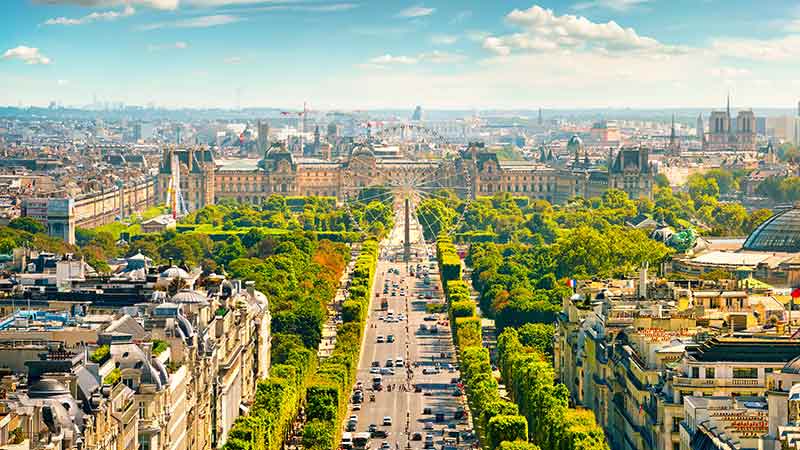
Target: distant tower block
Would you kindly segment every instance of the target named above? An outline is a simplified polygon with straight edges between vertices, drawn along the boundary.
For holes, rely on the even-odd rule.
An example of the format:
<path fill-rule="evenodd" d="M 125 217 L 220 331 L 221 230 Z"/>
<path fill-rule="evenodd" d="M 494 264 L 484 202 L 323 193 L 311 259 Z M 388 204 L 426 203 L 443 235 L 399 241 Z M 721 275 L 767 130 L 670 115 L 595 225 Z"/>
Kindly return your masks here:
<path fill-rule="evenodd" d="M 411 120 L 414 121 L 422 121 L 423 119 L 423 115 L 421 106 L 417 105 L 412 115 Z"/>

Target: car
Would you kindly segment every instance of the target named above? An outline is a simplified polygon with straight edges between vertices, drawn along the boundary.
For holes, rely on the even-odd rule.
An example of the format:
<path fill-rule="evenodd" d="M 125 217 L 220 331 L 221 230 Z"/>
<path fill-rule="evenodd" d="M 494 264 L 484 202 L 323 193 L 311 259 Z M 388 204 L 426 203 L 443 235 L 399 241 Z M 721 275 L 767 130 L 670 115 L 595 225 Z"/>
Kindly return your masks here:
<path fill-rule="evenodd" d="M 462 390 L 456 387 L 452 392 L 452 396 L 457 397 L 461 396 L 462 394 Z"/>
<path fill-rule="evenodd" d="M 406 316 L 404 314 L 400 314 L 399 316 L 398 314 L 397 320 L 400 321 L 404 321 L 406 320 Z"/>
<path fill-rule="evenodd" d="M 438 368 L 432 367 L 427 367 L 423 368 L 423 375 L 435 375 L 440 373 L 440 371 Z"/>
<path fill-rule="evenodd" d="M 371 436 L 377 438 L 384 438 L 388 437 L 388 432 L 384 430 L 377 429 L 376 431 L 372 432 L 371 431 Z"/>
<path fill-rule="evenodd" d="M 397 295 L 396 291 L 392 291 L 391 293 L 391 297 L 392 295 L 393 297 Z"/>
<path fill-rule="evenodd" d="M 349 417 L 349 421 L 358 422 L 358 416 L 356 415 L 352 415 Z"/>
<path fill-rule="evenodd" d="M 391 416 L 384 416 L 383 418 L 383 422 L 382 422 L 384 426 L 392 426 L 392 420 Z"/>
<path fill-rule="evenodd" d="M 416 432 L 412 434 L 412 438 L 410 438 L 414 441 L 418 441 L 422 440 L 422 436 L 421 433 L 417 432 Z"/>
<path fill-rule="evenodd" d="M 368 428 L 368 432 L 372 433 L 376 431 L 377 431 L 378 428 L 376 424 L 370 424 Z"/>
<path fill-rule="evenodd" d="M 455 372 L 456 369 L 455 368 L 452 364 L 447 364 L 447 368 L 448 372 L 452 373 Z"/>
<path fill-rule="evenodd" d="M 404 366 L 404 362 L 403 358 L 397 356 L 394 363 L 395 367 L 402 367 Z"/>
<path fill-rule="evenodd" d="M 438 321 L 438 317 L 435 315 L 427 315 L 429 316 L 425 316 L 423 320 L 426 321 Z"/>
<path fill-rule="evenodd" d="M 349 421 L 346 426 L 346 431 L 351 432 L 355 432 L 356 430 L 357 425 L 355 422 Z"/>
<path fill-rule="evenodd" d="M 385 367 L 380 369 L 380 374 L 383 375 L 394 375 L 395 373 L 394 369 L 390 367 Z"/>
<path fill-rule="evenodd" d="M 391 448 L 390 444 L 386 441 L 383 441 L 380 447 L 381 450 L 390 450 Z"/>
<path fill-rule="evenodd" d="M 423 415 L 428 415 L 432 414 L 432 408 L 430 407 L 426 407 L 424 408 L 423 409 Z"/>
<path fill-rule="evenodd" d="M 376 360 L 371 362 L 371 367 L 380 367 L 380 362 Z"/>
<path fill-rule="evenodd" d="M 434 426 L 432 422 L 424 422 L 424 430 L 433 430 Z"/>
<path fill-rule="evenodd" d="M 391 343 L 395 341 L 395 339 L 394 335 L 388 335 L 386 338 L 386 342 Z"/>
<path fill-rule="evenodd" d="M 450 383 L 452 384 L 456 384 L 460 383 L 460 378 L 451 378 Z"/>
<path fill-rule="evenodd" d="M 394 365 L 394 360 L 390 358 L 391 359 L 387 359 L 385 363 L 385 367 L 393 367 Z"/>
<path fill-rule="evenodd" d="M 370 370 L 370 374 L 380 374 L 381 372 L 380 367 L 371 367 Z"/>
<path fill-rule="evenodd" d="M 380 335 L 378 337 L 377 335 L 376 342 L 379 343 L 384 343 L 385 341 L 385 340 L 384 336 Z"/>
<path fill-rule="evenodd" d="M 424 448 L 428 449 L 434 447 L 433 435 L 431 433 L 427 433 L 429 434 L 426 434 L 425 439 Z"/>
<path fill-rule="evenodd" d="M 361 409 L 361 404 L 359 403 L 354 403 L 353 407 L 352 408 L 353 411 L 360 411 Z"/>

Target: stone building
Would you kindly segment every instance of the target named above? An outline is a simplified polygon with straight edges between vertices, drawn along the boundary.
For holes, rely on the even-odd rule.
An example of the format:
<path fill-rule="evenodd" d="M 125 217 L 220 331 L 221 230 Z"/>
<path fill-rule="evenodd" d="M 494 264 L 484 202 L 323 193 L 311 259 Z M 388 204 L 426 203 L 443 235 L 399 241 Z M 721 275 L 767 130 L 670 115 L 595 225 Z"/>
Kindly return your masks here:
<path fill-rule="evenodd" d="M 731 116 L 730 97 L 728 100 L 727 109 L 712 111 L 709 120 L 708 132 L 703 135 L 703 151 L 727 151 L 756 152 L 756 119 L 752 110 L 739 111 L 735 118 Z"/>
<path fill-rule="evenodd" d="M 453 162 L 446 160 L 411 159 L 386 148 L 367 145 L 357 146 L 346 159 L 334 161 L 297 157 L 279 144 L 273 145 L 261 159 L 214 160 L 209 150 L 173 149 L 166 151 L 158 174 L 157 197 L 166 203 L 172 171 L 172 154 L 177 155 L 181 173 L 180 178 L 182 195 L 190 212 L 223 199 L 259 204 L 274 194 L 304 196 L 332 196 L 342 200 L 356 188 L 416 179 L 427 180 L 434 178 L 445 181 L 440 185 L 446 189 L 449 185 L 464 186 L 470 181 L 473 196 L 490 196 L 500 192 L 540 199 L 561 205 L 575 196 L 596 197 L 611 188 L 623 189 L 633 198 L 651 198 L 654 173 L 649 161 L 649 150 L 640 148 L 623 148 L 615 155 L 609 154 L 608 169 L 602 170 L 590 167 L 579 137 L 571 140 L 577 155 L 584 154 L 584 162 L 578 161 L 569 169 L 559 168 L 545 162 L 522 160 L 499 160 L 496 154 L 485 150 L 482 144 L 473 143 Z"/>

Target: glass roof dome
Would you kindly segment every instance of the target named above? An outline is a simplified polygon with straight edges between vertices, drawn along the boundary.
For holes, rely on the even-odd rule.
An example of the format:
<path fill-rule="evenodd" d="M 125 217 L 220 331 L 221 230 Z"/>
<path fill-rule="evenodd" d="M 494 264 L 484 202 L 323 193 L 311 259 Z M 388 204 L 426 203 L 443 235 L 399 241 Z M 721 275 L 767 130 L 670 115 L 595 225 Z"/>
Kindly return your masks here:
<path fill-rule="evenodd" d="M 792 208 L 774 215 L 758 226 L 747 238 L 742 248 L 744 250 L 795 253 L 800 251 L 800 208 Z"/>

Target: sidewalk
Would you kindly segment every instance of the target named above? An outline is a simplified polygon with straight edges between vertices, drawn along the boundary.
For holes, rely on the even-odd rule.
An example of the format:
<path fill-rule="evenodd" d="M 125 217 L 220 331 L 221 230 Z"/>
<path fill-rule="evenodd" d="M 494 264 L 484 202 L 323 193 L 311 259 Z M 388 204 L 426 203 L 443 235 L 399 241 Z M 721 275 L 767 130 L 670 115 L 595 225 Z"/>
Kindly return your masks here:
<path fill-rule="evenodd" d="M 349 280 L 351 279 L 354 267 L 358 254 L 352 257 L 340 279 L 339 286 L 333 299 L 327 304 L 328 314 L 328 320 L 323 324 L 322 335 L 322 339 L 318 348 L 318 357 L 321 361 L 327 358 L 331 355 L 336 343 L 336 335 L 337 329 L 336 316 L 340 313 L 342 304 L 349 294 L 346 287 Z"/>

